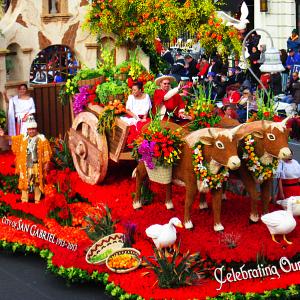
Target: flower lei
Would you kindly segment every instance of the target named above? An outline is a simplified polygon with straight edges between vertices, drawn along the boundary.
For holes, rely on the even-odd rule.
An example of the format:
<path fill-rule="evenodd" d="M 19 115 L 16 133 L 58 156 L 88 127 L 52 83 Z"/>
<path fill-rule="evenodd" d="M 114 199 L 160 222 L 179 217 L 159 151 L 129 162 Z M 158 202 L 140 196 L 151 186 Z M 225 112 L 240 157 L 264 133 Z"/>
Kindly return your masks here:
<path fill-rule="evenodd" d="M 196 143 L 193 149 L 193 161 L 194 171 L 196 175 L 199 180 L 203 181 L 204 187 L 211 189 L 217 189 L 222 187 L 223 182 L 228 180 L 229 175 L 228 168 L 224 167 L 223 167 L 219 173 L 215 174 L 211 174 L 211 173 L 206 163 L 203 158 L 202 151 L 202 143 L 200 142 Z"/>
<path fill-rule="evenodd" d="M 265 165 L 261 162 L 259 158 L 255 153 L 254 151 L 255 147 L 255 142 L 251 135 L 249 135 L 244 138 L 245 147 L 243 147 L 243 154 L 242 158 L 248 163 L 246 163 L 248 168 L 254 175 L 259 182 L 263 182 L 263 181 L 273 177 L 273 176 L 276 172 L 278 164 L 278 159 L 273 159 L 273 162 L 269 164 Z"/>

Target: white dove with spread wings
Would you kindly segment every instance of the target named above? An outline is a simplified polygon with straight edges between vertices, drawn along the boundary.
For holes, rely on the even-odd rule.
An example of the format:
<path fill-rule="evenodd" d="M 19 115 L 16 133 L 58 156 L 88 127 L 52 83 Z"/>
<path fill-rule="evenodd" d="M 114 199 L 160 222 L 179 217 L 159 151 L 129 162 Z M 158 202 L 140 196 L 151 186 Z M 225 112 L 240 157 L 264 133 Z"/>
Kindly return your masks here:
<path fill-rule="evenodd" d="M 226 24 L 226 26 L 232 26 L 236 28 L 237 30 L 241 30 L 246 29 L 246 27 L 249 22 L 249 20 L 247 19 L 249 12 L 248 8 L 245 2 L 243 2 L 241 6 L 241 13 L 240 20 L 238 20 L 230 16 L 224 12 L 222 11 L 218 11 L 218 15 Z"/>

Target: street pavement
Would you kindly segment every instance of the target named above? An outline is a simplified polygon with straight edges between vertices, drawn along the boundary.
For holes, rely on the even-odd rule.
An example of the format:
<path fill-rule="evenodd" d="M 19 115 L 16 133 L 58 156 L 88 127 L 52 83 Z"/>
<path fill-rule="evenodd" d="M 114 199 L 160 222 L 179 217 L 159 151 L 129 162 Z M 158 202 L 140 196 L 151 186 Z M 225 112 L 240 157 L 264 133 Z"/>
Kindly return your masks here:
<path fill-rule="evenodd" d="M 46 272 L 46 264 L 40 257 L 33 255 L 24 256 L 23 254 L 13 253 L 9 253 L 0 249 L 0 300 L 74 300 L 102 300 L 111 299 L 113 298 L 105 294 L 103 286 L 88 284 L 82 284 L 67 286 L 64 280 L 56 277 L 50 272 Z M 300 162 L 300 142 L 294 141 L 290 141 L 290 147 L 294 153 L 294 158 Z"/>

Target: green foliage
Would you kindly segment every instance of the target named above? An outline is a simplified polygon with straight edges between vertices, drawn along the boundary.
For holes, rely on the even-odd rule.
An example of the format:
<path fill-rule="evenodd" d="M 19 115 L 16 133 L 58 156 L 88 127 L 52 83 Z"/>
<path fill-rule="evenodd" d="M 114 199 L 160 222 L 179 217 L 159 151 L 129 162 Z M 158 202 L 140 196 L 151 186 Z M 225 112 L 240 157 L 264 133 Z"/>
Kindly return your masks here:
<path fill-rule="evenodd" d="M 100 51 L 100 59 L 97 63 L 97 69 L 99 70 L 99 74 L 100 74 L 106 77 L 110 77 L 113 76 L 115 68 L 115 66 L 113 50 L 112 50 L 107 47 L 101 47 Z"/>
<path fill-rule="evenodd" d="M 191 285 L 203 278 L 205 274 L 203 266 L 203 260 L 201 260 L 199 253 L 195 253 L 191 255 L 187 252 L 181 256 L 179 250 L 180 246 L 179 244 L 178 250 L 175 250 L 171 258 L 168 258 L 163 250 L 154 247 L 154 261 L 148 258 L 143 257 L 146 264 L 147 268 L 152 269 L 158 278 L 158 284 L 160 288 L 175 288 L 187 285 Z"/>
<path fill-rule="evenodd" d="M 157 88 L 157 87 L 154 81 L 148 81 L 144 86 L 144 93 L 148 94 L 151 97 L 149 98 L 153 98 L 154 93 Z"/>
<path fill-rule="evenodd" d="M 214 102 L 211 98 L 211 89 L 209 88 L 207 97 L 205 89 L 203 86 L 200 85 L 196 88 L 193 87 L 193 94 L 191 94 L 192 98 L 187 108 L 188 114 L 192 116 L 193 120 L 191 122 L 189 126 L 189 130 L 194 131 L 202 128 L 213 127 L 221 121 L 221 117 L 214 112 L 215 107 Z"/>
<path fill-rule="evenodd" d="M 0 109 L 0 128 L 4 129 L 5 131 L 6 127 L 7 118 L 6 120 L 6 114 L 4 110 Z"/>
<path fill-rule="evenodd" d="M 54 164 L 56 169 L 61 170 L 68 168 L 73 171 L 75 170 L 71 153 L 68 146 L 68 142 L 66 140 L 66 136 L 64 139 L 58 138 L 52 138 L 50 139 L 50 143 L 52 150 L 52 158 L 51 160 Z"/>
<path fill-rule="evenodd" d="M 69 103 L 69 97 L 79 92 L 79 90 L 78 81 L 82 80 L 86 80 L 96 78 L 104 75 L 103 70 L 95 69 L 84 68 L 80 70 L 79 70 L 75 76 L 71 77 L 69 77 L 65 84 L 61 86 L 58 99 L 61 103 L 61 104 L 65 105 Z"/>
<path fill-rule="evenodd" d="M 100 218 L 97 216 L 87 216 L 83 218 L 90 224 L 84 229 L 90 239 L 96 241 L 103 237 L 114 233 L 115 231 L 115 224 L 119 221 L 113 221 L 112 218 L 111 213 L 111 209 L 106 205 L 104 206 L 105 212 L 105 214 Z"/>
<path fill-rule="evenodd" d="M 0 174 L 0 190 L 1 190 L 5 193 L 10 193 L 19 194 L 20 192 L 20 190 L 18 188 L 18 184 L 19 176 L 17 175 L 6 175 Z"/>
<path fill-rule="evenodd" d="M 2 218 L 2 217 L 7 215 L 10 211 L 10 207 L 4 203 L 2 202 L 0 202 L 0 218 Z"/>
<path fill-rule="evenodd" d="M 100 103 L 106 105 L 111 100 L 109 96 L 123 95 L 129 93 L 129 89 L 126 83 L 121 81 L 109 81 L 98 85 L 96 90 L 96 94 L 100 100 Z"/>
<path fill-rule="evenodd" d="M 179 35 L 182 28 L 186 29 L 193 34 L 198 31 L 201 24 L 207 21 L 208 17 L 215 9 L 215 7 L 211 0 L 187 0 L 183 5 L 180 1 L 172 0 L 116 0 L 112 1 L 106 0 L 101 2 L 93 0 L 86 16 L 85 28 L 89 29 L 91 32 L 100 36 L 104 33 L 116 34 L 118 44 L 139 44 L 144 42 L 148 44 L 153 44 L 156 37 L 171 40 Z"/>

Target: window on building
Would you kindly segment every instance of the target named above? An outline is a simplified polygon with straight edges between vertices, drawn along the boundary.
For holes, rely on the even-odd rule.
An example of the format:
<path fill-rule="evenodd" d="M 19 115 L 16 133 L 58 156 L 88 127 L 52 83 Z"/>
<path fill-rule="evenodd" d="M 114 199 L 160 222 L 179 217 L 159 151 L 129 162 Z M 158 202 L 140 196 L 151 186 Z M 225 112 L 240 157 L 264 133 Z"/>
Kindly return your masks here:
<path fill-rule="evenodd" d="M 79 66 L 78 62 L 73 52 L 69 47 L 62 45 L 54 45 L 46 48 L 39 52 L 33 61 L 31 66 L 30 73 L 30 82 L 37 84 L 43 84 L 55 82 L 65 82 L 69 76 L 75 75 Z"/>

